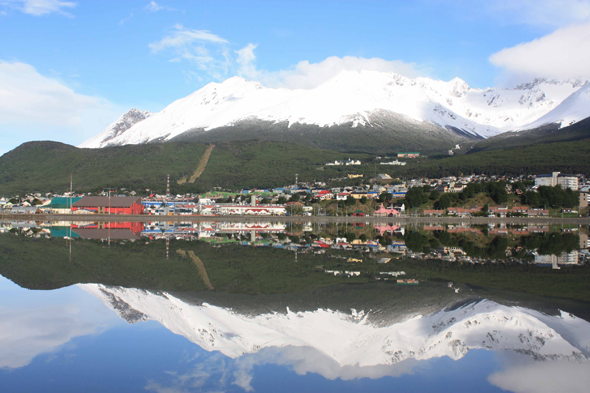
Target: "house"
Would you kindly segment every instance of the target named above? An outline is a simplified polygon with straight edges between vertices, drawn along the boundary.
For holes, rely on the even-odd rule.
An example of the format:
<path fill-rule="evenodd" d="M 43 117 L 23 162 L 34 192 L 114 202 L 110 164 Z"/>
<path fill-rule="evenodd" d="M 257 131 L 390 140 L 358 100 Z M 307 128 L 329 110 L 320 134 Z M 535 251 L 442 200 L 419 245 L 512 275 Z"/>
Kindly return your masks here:
<path fill-rule="evenodd" d="M 396 160 L 388 162 L 381 162 L 380 165 L 388 165 L 401 166 L 405 166 L 406 164 L 406 162 L 404 162 L 398 161 L 396 158 Z"/>
<path fill-rule="evenodd" d="M 395 193 L 391 193 L 393 199 L 400 199 L 405 198 L 406 194 L 406 192 L 393 192 Z"/>
<path fill-rule="evenodd" d="M 82 199 L 82 197 L 54 197 L 51 201 L 46 207 L 52 210 L 53 214 L 66 214 L 71 212 L 71 208 L 74 203 Z"/>
<path fill-rule="evenodd" d="M 337 194 L 336 195 L 336 199 L 339 200 L 345 200 L 352 194 L 348 192 L 342 192 Z"/>
<path fill-rule="evenodd" d="M 388 208 L 390 209 L 394 209 L 400 212 L 400 213 L 404 213 L 405 211 L 405 204 L 403 203 L 391 203 L 393 204 L 389 204 Z"/>
<path fill-rule="evenodd" d="M 424 215 L 433 216 L 439 216 L 444 215 L 444 210 L 424 210 Z"/>
<path fill-rule="evenodd" d="M 357 211 L 353 212 L 353 216 L 356 217 L 365 217 L 366 213 L 364 211 L 360 210 L 355 210 Z"/>
<path fill-rule="evenodd" d="M 404 228 L 400 228 L 400 226 L 391 224 L 380 225 L 374 224 L 374 229 L 379 232 L 382 237 L 384 233 L 388 232 L 393 234 L 394 233 L 399 233 L 403 234 Z"/>
<path fill-rule="evenodd" d="M 202 203 L 198 205 L 198 210 L 200 214 L 205 215 L 212 215 L 217 213 L 217 205 L 215 204 L 206 204 Z"/>
<path fill-rule="evenodd" d="M 10 213 L 11 214 L 35 214 L 40 211 L 37 206 L 12 206 Z"/>
<path fill-rule="evenodd" d="M 549 214 L 549 210 L 539 209 L 530 209 L 528 213 L 529 218 L 530 217 L 543 216 L 548 216 Z"/>
<path fill-rule="evenodd" d="M 529 207 L 527 206 L 516 206 L 511 209 L 511 213 L 516 214 L 521 214 L 528 215 L 529 211 Z"/>
<path fill-rule="evenodd" d="M 89 239 L 130 240 L 139 240 L 140 236 L 129 229 L 112 229 L 106 228 L 102 229 L 98 228 L 76 228 L 78 229 L 73 229 L 74 233 L 81 238 L 85 239 Z"/>
<path fill-rule="evenodd" d="M 366 192 L 359 191 L 355 191 L 350 194 L 353 198 L 358 199 L 360 199 L 364 197 L 368 197 L 368 193 Z"/>
<path fill-rule="evenodd" d="M 286 207 L 283 205 L 253 205 L 255 206 L 244 204 L 245 205 L 227 204 L 218 204 L 218 213 L 222 215 L 286 215 Z"/>
<path fill-rule="evenodd" d="M 387 174 L 378 174 L 377 176 L 377 180 L 382 181 L 387 181 L 392 180 L 391 176 L 390 176 Z"/>
<path fill-rule="evenodd" d="M 450 207 L 447 209 L 447 213 L 450 215 L 464 216 L 468 216 L 480 211 L 481 207 L 477 206 L 479 207 L 466 208 Z"/>
<path fill-rule="evenodd" d="M 359 160 L 353 160 L 349 158 L 345 163 L 345 165 L 361 165 L 361 161 Z"/>
<path fill-rule="evenodd" d="M 334 194 L 328 190 L 322 190 L 315 195 L 316 198 L 320 200 L 330 200 L 334 198 Z"/>
<path fill-rule="evenodd" d="M 511 212 L 510 211 L 508 207 L 509 206 L 496 206 L 494 207 L 490 207 L 488 208 L 488 212 L 491 214 L 497 215 L 501 217 L 506 217 L 507 213 Z"/>
<path fill-rule="evenodd" d="M 373 216 L 378 217 L 393 217 L 399 215 L 400 213 L 398 210 L 394 209 L 385 208 L 383 204 L 381 204 L 379 208 L 373 214 Z"/>
<path fill-rule="evenodd" d="M 453 183 L 449 185 L 447 189 L 447 192 L 452 193 L 459 193 L 463 191 L 466 187 L 466 185 Z"/>
<path fill-rule="evenodd" d="M 398 158 L 418 158 L 420 154 L 419 152 L 399 152 L 397 155 Z"/>
<path fill-rule="evenodd" d="M 85 210 L 101 214 L 144 214 L 144 207 L 140 197 L 112 197 L 88 196 L 72 204 L 72 212 L 79 210 Z"/>

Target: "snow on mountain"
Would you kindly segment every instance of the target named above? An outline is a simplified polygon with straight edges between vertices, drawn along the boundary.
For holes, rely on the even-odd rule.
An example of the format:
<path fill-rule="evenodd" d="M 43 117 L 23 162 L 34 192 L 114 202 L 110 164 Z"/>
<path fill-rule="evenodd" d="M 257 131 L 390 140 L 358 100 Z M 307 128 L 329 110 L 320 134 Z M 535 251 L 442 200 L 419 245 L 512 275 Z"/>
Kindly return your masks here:
<path fill-rule="evenodd" d="M 148 118 L 151 114 L 151 112 L 132 108 L 107 127 L 102 133 L 94 137 L 83 143 L 80 147 L 103 147 L 109 144 L 110 141 L 124 133 L 136 124 Z"/>
<path fill-rule="evenodd" d="M 384 111 L 403 116 L 410 120 L 460 129 L 474 136 L 489 137 L 505 131 L 522 128 L 544 116 L 587 82 L 580 80 L 557 81 L 542 79 L 511 89 L 474 89 L 458 78 L 446 82 L 423 78 L 410 79 L 397 74 L 372 71 L 344 71 L 332 79 L 314 89 L 304 90 L 272 89 L 239 77 L 230 78 L 222 83 L 211 83 L 190 95 L 174 102 L 161 111 L 125 130 L 114 133 L 110 126 L 102 133 L 84 143 L 81 147 L 101 147 L 109 145 L 139 144 L 155 140 L 169 140 L 189 130 L 200 129 L 208 131 L 221 127 L 235 125 L 244 120 L 262 120 L 274 123 L 281 122 L 326 126 L 350 123 L 354 126 L 371 124 L 371 114 Z"/>
<path fill-rule="evenodd" d="M 561 128 L 569 126 L 579 121 L 590 117 L 590 83 L 586 83 L 583 87 L 568 97 L 554 109 L 534 122 L 526 126 L 524 129 L 531 129 L 552 123 L 559 124 Z"/>
<path fill-rule="evenodd" d="M 145 290 L 108 287 L 98 284 L 80 284 L 81 288 L 97 297 L 123 317 L 133 315 L 132 321 L 151 319 L 159 322 L 173 333 L 181 335 L 208 351 L 219 351 L 228 357 L 235 358 L 270 347 L 311 347 L 335 361 L 341 366 L 370 366 L 395 364 L 407 359 L 422 360 L 446 356 L 455 359 L 462 358 L 470 349 L 509 350 L 530 356 L 535 360 L 587 361 L 590 354 L 590 323 L 566 313 L 553 317 L 530 309 L 504 306 L 487 300 L 465 305 L 457 309 L 440 311 L 430 315 L 408 315 L 405 321 L 382 326 L 371 323 L 367 313 L 352 310 L 351 314 L 322 309 L 303 312 L 270 313 L 246 316 L 228 309 L 204 303 L 200 305 L 190 304 L 168 293 L 154 293 Z"/>

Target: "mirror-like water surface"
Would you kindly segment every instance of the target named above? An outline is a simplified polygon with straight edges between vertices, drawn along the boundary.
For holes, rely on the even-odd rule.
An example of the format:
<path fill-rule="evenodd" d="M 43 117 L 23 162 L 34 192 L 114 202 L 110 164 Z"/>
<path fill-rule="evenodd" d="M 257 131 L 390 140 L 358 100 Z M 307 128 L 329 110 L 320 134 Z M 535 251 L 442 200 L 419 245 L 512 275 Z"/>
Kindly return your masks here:
<path fill-rule="evenodd" d="M 504 226 L 365 224 L 218 222 L 189 223 L 58 223 L 22 222 L 4 223 L 0 230 L 0 385 L 1 391 L 294 391 L 442 391 L 585 392 L 590 384 L 590 300 L 587 228 L 536 225 Z"/>

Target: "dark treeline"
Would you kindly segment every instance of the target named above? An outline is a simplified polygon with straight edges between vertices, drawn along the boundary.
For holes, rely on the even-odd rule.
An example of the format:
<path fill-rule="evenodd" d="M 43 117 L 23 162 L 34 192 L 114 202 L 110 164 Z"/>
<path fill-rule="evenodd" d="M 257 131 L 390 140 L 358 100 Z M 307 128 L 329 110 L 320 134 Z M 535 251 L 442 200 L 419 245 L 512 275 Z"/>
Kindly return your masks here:
<path fill-rule="evenodd" d="M 473 242 L 461 237 L 456 237 L 449 233 L 444 231 L 436 231 L 429 235 L 418 232 L 407 232 L 404 236 L 407 248 L 415 252 L 428 252 L 441 246 L 454 247 L 460 247 L 469 257 L 502 259 L 506 259 L 506 251 L 509 246 L 509 242 L 508 238 L 501 236 L 494 237 L 490 243 L 484 247 L 480 246 Z M 527 254 L 524 250 L 532 251 L 536 251 L 541 255 L 558 255 L 564 252 L 570 252 L 578 248 L 579 242 L 579 236 L 571 233 L 554 233 L 550 234 L 535 234 L 521 237 L 518 243 L 523 249 L 523 252 L 519 254 L 512 254 L 516 257 L 523 257 Z"/>

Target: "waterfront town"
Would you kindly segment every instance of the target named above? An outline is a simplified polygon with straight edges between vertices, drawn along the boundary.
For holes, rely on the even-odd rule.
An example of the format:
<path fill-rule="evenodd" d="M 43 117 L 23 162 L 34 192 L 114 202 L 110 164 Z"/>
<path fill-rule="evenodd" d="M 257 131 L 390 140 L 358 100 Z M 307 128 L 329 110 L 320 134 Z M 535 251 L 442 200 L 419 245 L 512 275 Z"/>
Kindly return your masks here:
<path fill-rule="evenodd" d="M 468 217 L 472 216 L 495 217 L 538 217 L 561 216 L 572 217 L 587 216 L 590 193 L 590 181 L 581 175 L 568 175 L 554 172 L 530 177 L 511 177 L 476 175 L 435 179 L 421 178 L 406 180 L 394 179 L 387 174 L 380 174 L 365 182 L 352 173 L 340 181 L 355 180 L 355 185 L 334 186 L 330 187 L 321 182 L 303 182 L 270 189 L 265 188 L 236 190 L 214 189 L 202 194 L 174 195 L 170 193 L 169 178 L 165 193 L 155 193 L 149 190 L 106 189 L 97 194 L 69 192 L 57 194 L 37 192 L 25 195 L 0 198 L 0 213 L 5 214 L 60 214 L 199 215 L 223 216 L 227 215 L 284 216 L 349 216 L 362 217 L 445 216 Z"/>
<path fill-rule="evenodd" d="M 348 262 L 362 263 L 366 258 L 377 258 L 383 265 L 393 258 L 433 259 L 472 264 L 511 260 L 558 268 L 585 263 L 588 257 L 588 236 L 584 228 L 573 227 L 559 228 L 558 232 L 579 236 L 579 247 L 550 254 L 540 254 L 534 249 L 525 249 L 519 240 L 530 236 L 545 235 L 557 231 L 549 225 L 532 222 L 520 225 L 510 225 L 501 221 L 475 227 L 470 222 L 447 224 L 433 223 L 420 225 L 419 230 L 431 237 L 416 246 L 406 226 L 395 222 L 395 218 L 414 216 L 480 217 L 576 217 L 588 215 L 589 185 L 584 177 L 555 173 L 528 178 L 512 178 L 479 176 L 451 177 L 440 179 L 414 179 L 409 181 L 383 182 L 373 178 L 368 184 L 327 188 L 325 184 L 303 182 L 279 188 L 232 191 L 215 189 L 200 195 L 149 194 L 142 197 L 129 190 L 106 190 L 97 195 L 66 193 L 58 195 L 36 193 L 20 197 L 4 198 L 0 201 L 3 213 L 12 217 L 0 228 L 0 232 L 17 231 L 31 237 L 62 237 L 68 239 L 98 239 L 111 242 L 166 240 L 203 240 L 216 247 L 229 244 L 258 247 L 273 247 L 301 253 L 324 253 L 328 250 L 350 251 L 361 257 L 345 257 Z M 470 246 L 440 241 L 438 235 L 443 232 L 452 236 L 497 236 L 508 239 L 494 256 L 469 251 Z M 272 221 L 224 221 L 223 216 L 287 216 L 299 216 L 299 223 Z M 323 223 L 306 221 L 307 216 L 357 216 L 355 223 Z M 562 204 L 540 208 L 538 199 L 551 190 L 568 194 L 569 200 L 542 202 Z M 129 215 L 129 221 L 93 222 L 92 215 Z M 58 221 L 18 219 L 26 214 L 54 214 Z M 326 273 L 355 277 L 357 270 L 330 270 Z M 164 221 L 156 216 L 186 216 L 188 220 L 177 222 Z M 384 217 L 384 222 L 364 223 L 358 217 Z M 154 216 L 154 221 L 133 222 L 138 215 Z M 191 223 L 190 216 L 211 217 Z M 483 202 L 479 205 L 468 205 L 474 201 Z M 407 242 L 415 245 L 408 248 Z"/>

